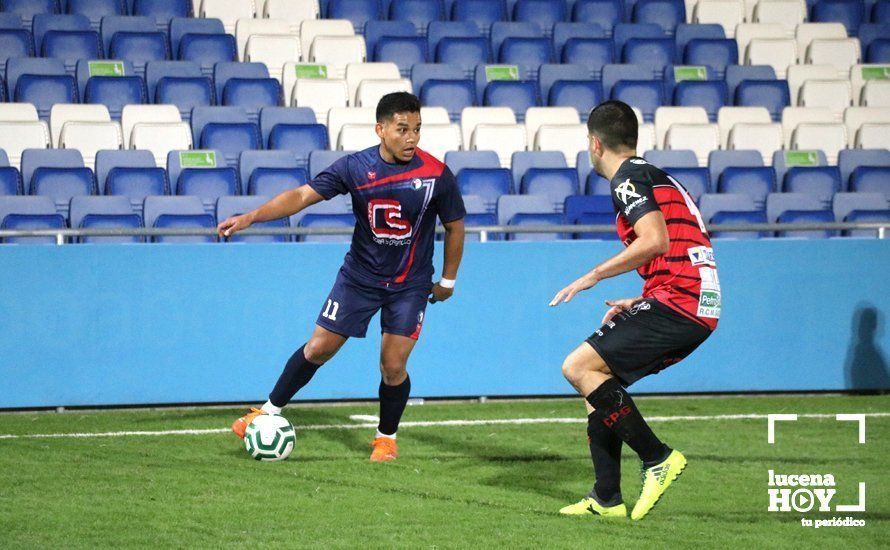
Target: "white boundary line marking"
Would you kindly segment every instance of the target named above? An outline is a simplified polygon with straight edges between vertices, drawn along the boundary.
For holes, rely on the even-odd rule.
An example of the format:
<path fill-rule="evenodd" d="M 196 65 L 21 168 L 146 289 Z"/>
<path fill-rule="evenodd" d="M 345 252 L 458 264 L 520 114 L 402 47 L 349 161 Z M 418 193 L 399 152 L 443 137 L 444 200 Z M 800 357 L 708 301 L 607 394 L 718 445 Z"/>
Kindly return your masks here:
<path fill-rule="evenodd" d="M 228 433 L 229 428 L 211 428 L 209 429 L 192 429 L 149 431 L 128 431 L 85 433 L 14 434 L 0 434 L 0 440 L 21 439 L 99 438 L 108 437 L 188 435 L 202 435 Z M 400 427 L 440 427 L 506 425 L 541 424 L 586 424 L 586 418 L 556 418 L 526 418 L 465 420 L 409 421 L 400 423 Z M 646 419 L 650 422 L 699 421 L 742 420 L 764 420 L 768 418 L 767 414 L 753 414 L 746 414 L 665 416 L 651 416 Z M 295 425 L 296 430 L 329 430 L 372 429 L 377 427 L 377 423 L 355 423 L 351 424 Z M 820 419 L 827 418 L 836 419 L 836 414 L 800 414 L 798 418 L 807 418 Z M 864 413 L 864 417 L 890 417 L 890 412 Z"/>

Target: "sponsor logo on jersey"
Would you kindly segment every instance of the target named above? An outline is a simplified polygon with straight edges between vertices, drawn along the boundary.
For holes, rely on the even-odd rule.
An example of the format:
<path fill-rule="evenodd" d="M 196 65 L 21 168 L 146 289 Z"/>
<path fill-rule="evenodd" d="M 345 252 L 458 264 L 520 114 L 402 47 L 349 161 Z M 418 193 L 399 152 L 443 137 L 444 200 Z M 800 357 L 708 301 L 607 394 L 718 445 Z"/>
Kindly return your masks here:
<path fill-rule="evenodd" d="M 702 246 L 692 247 L 688 249 L 690 260 L 693 266 L 707 265 L 712 266 L 716 266 L 715 262 L 713 248 Z"/>
<path fill-rule="evenodd" d="M 616 196 L 627 206 L 629 199 L 639 198 L 641 197 L 636 191 L 634 184 L 632 184 L 628 178 L 616 187 L 615 192 Z"/>
<path fill-rule="evenodd" d="M 424 184 L 423 180 L 419 179 L 420 178 L 415 178 L 412 182 L 412 186 L 414 190 L 419 190 Z"/>
<path fill-rule="evenodd" d="M 368 180 L 375 180 L 377 176 L 376 172 L 374 171 L 368 171 L 366 175 Z"/>
<path fill-rule="evenodd" d="M 404 244 L 411 241 L 412 229 L 410 222 L 402 217 L 402 206 L 399 201 L 390 199 L 372 199 L 368 204 L 368 218 L 371 230 L 377 242 L 384 244 Z"/>

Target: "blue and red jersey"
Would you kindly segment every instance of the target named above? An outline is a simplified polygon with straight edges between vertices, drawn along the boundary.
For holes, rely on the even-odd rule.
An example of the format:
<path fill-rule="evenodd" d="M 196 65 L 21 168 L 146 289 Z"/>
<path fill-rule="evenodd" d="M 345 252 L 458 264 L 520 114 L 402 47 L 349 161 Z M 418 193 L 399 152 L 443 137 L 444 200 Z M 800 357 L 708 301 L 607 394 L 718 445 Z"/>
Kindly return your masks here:
<path fill-rule="evenodd" d="M 307 184 L 327 200 L 341 194 L 350 194 L 356 221 L 351 247 L 345 258 L 344 269 L 350 276 L 363 283 L 378 286 L 430 284 L 434 272 L 432 261 L 437 216 L 444 224 L 463 218 L 466 214 L 462 198 L 455 177 L 446 165 L 418 147 L 409 163 L 387 163 L 380 157 L 378 144 L 367 149 L 340 158 Z"/>

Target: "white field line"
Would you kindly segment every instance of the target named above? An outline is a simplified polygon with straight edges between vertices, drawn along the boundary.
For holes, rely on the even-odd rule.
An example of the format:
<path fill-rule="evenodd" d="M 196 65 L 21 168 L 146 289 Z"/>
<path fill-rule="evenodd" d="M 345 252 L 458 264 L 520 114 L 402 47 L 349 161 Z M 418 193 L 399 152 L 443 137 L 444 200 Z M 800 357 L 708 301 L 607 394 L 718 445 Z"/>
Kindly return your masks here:
<path fill-rule="evenodd" d="M 229 428 L 211 428 L 209 429 L 191 429 L 148 431 L 127 431 L 88 433 L 11 434 L 0 434 L 0 440 L 13 439 L 101 438 L 106 437 L 190 435 L 201 435 L 227 433 Z M 506 419 L 458 420 L 422 421 L 408 421 L 400 423 L 400 427 L 439 427 L 540 424 L 579 424 L 586 423 L 586 419 L 580 418 L 514 418 Z M 725 415 L 652 416 L 646 420 L 652 422 L 745 420 L 766 420 L 767 414 L 729 414 Z M 351 424 L 328 424 L 295 426 L 297 430 L 329 430 L 372 429 L 377 427 L 377 423 L 355 423 Z M 814 419 L 835 418 L 836 414 L 799 414 L 798 418 L 810 418 Z M 865 417 L 890 417 L 890 412 L 879 412 L 877 413 L 865 413 Z"/>

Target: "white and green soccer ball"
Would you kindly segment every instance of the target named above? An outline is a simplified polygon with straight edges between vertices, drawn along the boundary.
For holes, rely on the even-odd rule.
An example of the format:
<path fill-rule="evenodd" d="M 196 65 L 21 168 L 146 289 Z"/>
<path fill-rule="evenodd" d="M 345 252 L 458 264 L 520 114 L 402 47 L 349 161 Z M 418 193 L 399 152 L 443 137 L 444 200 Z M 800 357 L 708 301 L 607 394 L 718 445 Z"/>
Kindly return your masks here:
<path fill-rule="evenodd" d="M 295 445 L 295 431 L 293 425 L 284 417 L 279 414 L 260 414 L 246 428 L 244 440 L 246 450 L 253 458 L 263 461 L 279 461 L 288 458 Z"/>

